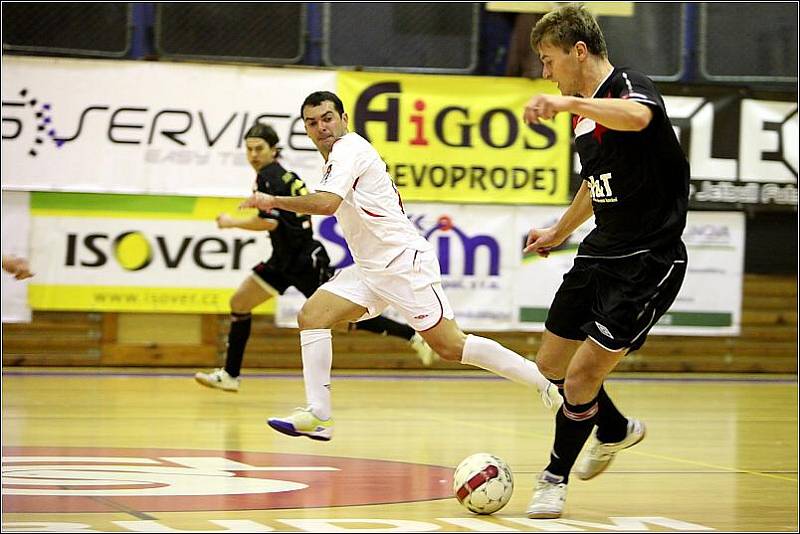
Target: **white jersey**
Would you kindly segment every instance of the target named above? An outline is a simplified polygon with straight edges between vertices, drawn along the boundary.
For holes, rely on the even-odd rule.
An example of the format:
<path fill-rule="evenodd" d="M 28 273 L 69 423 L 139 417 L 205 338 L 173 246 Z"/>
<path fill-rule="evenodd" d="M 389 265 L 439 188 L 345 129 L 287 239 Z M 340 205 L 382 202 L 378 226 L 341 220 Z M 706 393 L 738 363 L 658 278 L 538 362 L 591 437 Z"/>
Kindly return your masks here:
<path fill-rule="evenodd" d="M 402 201 L 384 162 L 371 144 L 357 133 L 350 132 L 336 141 L 324 167 L 323 178 L 316 190 L 333 193 L 344 199 L 335 213 L 356 265 L 366 271 L 382 271 L 406 249 L 425 251 L 432 250 L 431 245 L 419 233 L 404 212 Z"/>

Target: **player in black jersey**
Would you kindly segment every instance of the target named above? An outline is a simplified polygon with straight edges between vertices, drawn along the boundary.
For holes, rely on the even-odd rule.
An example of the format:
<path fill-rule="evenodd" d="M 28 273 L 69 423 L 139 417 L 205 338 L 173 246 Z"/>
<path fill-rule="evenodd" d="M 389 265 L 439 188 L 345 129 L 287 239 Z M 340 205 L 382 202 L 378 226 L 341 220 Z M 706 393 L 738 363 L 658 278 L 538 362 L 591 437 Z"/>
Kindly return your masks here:
<path fill-rule="evenodd" d="M 556 518 L 562 514 L 570 470 L 596 424 L 596 433 L 575 473 L 582 479 L 590 479 L 605 470 L 617 452 L 642 441 L 646 429 L 640 421 L 626 418 L 617 410 L 603 387 L 604 380 L 626 353 L 641 347 L 650 328 L 666 312 L 676 297 L 685 276 L 687 256 L 681 236 L 685 226 L 688 200 L 689 167 L 668 117 L 662 97 L 650 79 L 637 71 L 614 67 L 609 61 L 604 37 L 594 18 L 583 6 L 567 5 L 544 16 L 532 30 L 531 45 L 543 62 L 543 76 L 557 83 L 562 95 L 533 95 L 524 111 L 524 120 L 531 125 L 553 117 L 560 112 L 572 113 L 576 149 L 580 155 L 582 184 L 571 204 L 556 225 L 530 230 L 525 251 L 546 256 L 594 213 L 596 226 L 580 245 L 573 267 L 566 275 L 551 305 L 536 362 L 544 375 L 561 388 L 566 401 L 556 417 L 555 440 L 548 465 L 542 473 L 527 512 L 530 518 Z"/>
<path fill-rule="evenodd" d="M 255 266 L 252 274 L 245 279 L 231 299 L 231 327 L 229 332 L 225 367 L 208 372 L 196 372 L 195 379 L 203 385 L 233 392 L 239 391 L 240 375 L 245 347 L 250 335 L 252 309 L 271 298 L 284 293 L 288 287 L 293 286 L 309 298 L 318 287 L 330 279 L 334 272 L 324 246 L 313 238 L 311 216 L 275 208 L 269 212 L 262 211 L 248 219 L 236 219 L 224 213 L 216 217 L 219 229 L 234 228 L 269 232 L 273 252 L 268 260 Z M 257 175 L 253 190 L 277 195 L 300 196 L 308 193 L 305 183 L 294 173 L 285 169 L 277 162 L 279 137 L 267 124 L 256 123 L 245 134 L 247 158 Z M 353 324 L 350 328 L 395 336 L 407 340 L 425 365 L 430 365 L 438 356 L 410 326 L 379 316 L 372 319 Z"/>

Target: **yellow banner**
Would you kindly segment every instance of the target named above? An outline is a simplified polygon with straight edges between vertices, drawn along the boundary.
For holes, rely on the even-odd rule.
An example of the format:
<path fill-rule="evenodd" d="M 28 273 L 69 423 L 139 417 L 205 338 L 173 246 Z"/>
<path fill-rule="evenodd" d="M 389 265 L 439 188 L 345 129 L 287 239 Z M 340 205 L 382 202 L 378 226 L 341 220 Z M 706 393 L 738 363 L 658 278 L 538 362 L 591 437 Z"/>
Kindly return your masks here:
<path fill-rule="evenodd" d="M 369 139 L 384 159 L 404 200 L 468 203 L 537 204 L 565 204 L 569 202 L 570 148 L 570 118 L 568 113 L 559 114 L 554 120 L 528 127 L 522 120 L 523 107 L 535 93 L 558 93 L 556 86 L 549 81 L 512 78 L 346 72 L 338 74 L 338 93 L 350 117 L 350 129 Z"/>
<path fill-rule="evenodd" d="M 103 286 L 87 285 L 30 285 L 29 290 L 29 301 L 31 308 L 38 310 L 59 311 L 89 310 L 99 312 L 147 312 L 192 313 L 226 313 L 230 311 L 229 300 L 236 289 L 139 287 Z M 253 310 L 253 314 L 275 314 L 275 299 L 271 299 Z"/>

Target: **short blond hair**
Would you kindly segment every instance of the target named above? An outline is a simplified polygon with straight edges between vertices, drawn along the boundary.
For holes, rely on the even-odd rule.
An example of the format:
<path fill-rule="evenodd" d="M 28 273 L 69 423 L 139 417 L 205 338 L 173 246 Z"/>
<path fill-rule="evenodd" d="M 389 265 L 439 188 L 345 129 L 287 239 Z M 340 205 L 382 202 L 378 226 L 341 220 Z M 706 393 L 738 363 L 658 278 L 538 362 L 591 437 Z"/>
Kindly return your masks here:
<path fill-rule="evenodd" d="M 582 4 L 569 4 L 546 14 L 538 22 L 533 29 L 531 35 L 531 47 L 536 52 L 540 44 L 545 43 L 559 47 L 567 53 L 579 40 L 586 44 L 588 51 L 592 54 L 607 58 L 608 54 L 605 39 L 595 18 Z"/>

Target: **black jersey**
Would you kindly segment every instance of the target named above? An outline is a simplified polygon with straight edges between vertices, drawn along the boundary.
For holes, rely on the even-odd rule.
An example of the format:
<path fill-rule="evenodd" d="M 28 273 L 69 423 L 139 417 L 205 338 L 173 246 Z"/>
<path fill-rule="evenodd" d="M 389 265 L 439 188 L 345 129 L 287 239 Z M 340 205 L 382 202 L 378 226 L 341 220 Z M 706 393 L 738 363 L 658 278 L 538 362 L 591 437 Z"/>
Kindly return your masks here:
<path fill-rule="evenodd" d="M 297 213 L 276 208 L 268 212 L 259 211 L 259 217 L 266 219 L 271 219 L 278 222 L 277 228 L 269 233 L 273 251 L 269 263 L 279 270 L 288 271 L 296 270 L 310 261 L 307 257 L 319 243 L 314 240 L 311 219 L 310 215 Z M 299 196 L 309 194 L 305 184 L 295 173 L 285 169 L 275 161 L 263 168 L 258 172 L 253 190 L 278 196 Z"/>
<path fill-rule="evenodd" d="M 667 114 L 663 100 L 651 80 L 641 73 L 622 68 L 615 68 L 597 90 L 593 98 L 619 98 L 628 99 L 647 105 L 653 112 L 652 122 L 642 131 L 615 131 L 584 117 L 573 116 L 576 149 L 579 154 L 582 167 L 581 176 L 587 183 L 591 194 L 596 227 L 580 245 L 579 254 L 591 256 L 618 256 L 666 246 L 679 241 L 685 227 L 688 204 L 689 166 Z"/>

